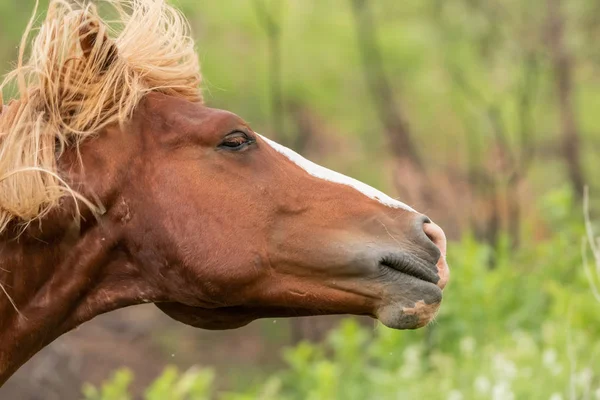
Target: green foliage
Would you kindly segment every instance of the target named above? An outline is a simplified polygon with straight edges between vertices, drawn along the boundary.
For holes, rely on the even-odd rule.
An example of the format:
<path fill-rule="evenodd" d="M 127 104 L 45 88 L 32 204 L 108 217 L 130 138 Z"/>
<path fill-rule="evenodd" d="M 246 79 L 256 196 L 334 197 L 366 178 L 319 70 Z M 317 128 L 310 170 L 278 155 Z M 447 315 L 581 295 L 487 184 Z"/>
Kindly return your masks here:
<path fill-rule="evenodd" d="M 214 372 L 209 369 L 204 369 L 192 368 L 181 374 L 175 367 L 168 366 L 164 371 L 147 389 L 144 394 L 144 400 L 161 400 L 165 399 L 174 400 L 206 400 L 211 398 L 212 388 L 214 377 Z M 129 400 L 134 397 L 130 394 L 130 385 L 133 380 L 133 376 L 130 370 L 124 369 L 120 369 L 106 382 L 99 389 L 89 384 L 84 385 L 83 392 L 85 400 Z"/>
<path fill-rule="evenodd" d="M 192 368 L 182 374 L 174 367 L 167 367 L 161 376 L 149 387 L 145 393 L 145 400 L 161 400 L 166 398 L 176 400 L 202 400 L 210 398 L 210 395 L 214 378 L 214 372 L 209 369 L 200 369 Z"/>
<path fill-rule="evenodd" d="M 291 399 L 398 399 L 497 398 L 506 399 L 510 398 L 545 399 L 556 393 L 565 395 L 573 379 L 578 395 L 586 391 L 599 388 L 600 371 L 593 371 L 594 363 L 590 354 L 600 352 L 600 345 L 591 343 L 578 336 L 572 340 L 578 343 L 574 350 L 578 363 L 572 374 L 563 336 L 558 332 L 564 325 L 544 324 L 542 338 L 536 339 L 532 334 L 517 330 L 506 334 L 502 340 L 490 341 L 478 341 L 471 336 L 465 336 L 457 344 L 460 350 L 454 354 L 435 349 L 427 349 L 423 342 L 407 339 L 407 335 L 382 328 L 373 332 L 349 320 L 332 333 L 325 347 L 332 355 L 326 356 L 318 348 L 307 352 L 307 347 L 320 347 L 305 344 L 285 353 L 291 369 L 284 376 L 281 394 Z"/>
<path fill-rule="evenodd" d="M 123 368 L 116 371 L 111 379 L 106 382 L 99 388 L 93 386 L 88 384 L 84 385 L 83 390 L 84 398 L 87 400 L 129 400 L 132 398 L 129 394 L 129 389 L 130 385 L 133 380 L 133 374 L 127 369 Z"/>

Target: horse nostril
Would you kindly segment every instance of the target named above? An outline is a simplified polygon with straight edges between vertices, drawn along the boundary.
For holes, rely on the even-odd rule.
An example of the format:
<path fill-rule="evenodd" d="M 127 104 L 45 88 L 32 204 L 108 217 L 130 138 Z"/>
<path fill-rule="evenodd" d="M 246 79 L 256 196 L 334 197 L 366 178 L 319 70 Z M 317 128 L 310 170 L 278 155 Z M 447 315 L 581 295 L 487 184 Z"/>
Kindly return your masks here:
<path fill-rule="evenodd" d="M 443 290 L 449 279 L 450 271 L 446 259 L 447 240 L 444 231 L 437 225 L 427 218 L 428 222 L 423 223 L 423 231 L 429 239 L 440 251 L 440 256 L 436 264 L 440 280 L 436 284 Z"/>
<path fill-rule="evenodd" d="M 423 230 L 425 234 L 441 252 L 441 256 L 444 257 L 446 256 L 446 249 L 447 243 L 444 231 L 437 225 L 427 218 L 423 225 Z"/>

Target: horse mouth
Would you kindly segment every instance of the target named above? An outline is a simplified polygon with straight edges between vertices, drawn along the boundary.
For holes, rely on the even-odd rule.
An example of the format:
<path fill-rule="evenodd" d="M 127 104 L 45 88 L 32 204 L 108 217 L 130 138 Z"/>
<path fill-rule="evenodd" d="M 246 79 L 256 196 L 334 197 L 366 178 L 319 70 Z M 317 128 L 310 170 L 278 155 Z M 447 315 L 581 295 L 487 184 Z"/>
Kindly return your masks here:
<path fill-rule="evenodd" d="M 381 258 L 379 265 L 384 268 L 391 269 L 397 272 L 413 277 L 417 279 L 437 285 L 440 280 L 440 276 L 438 276 L 436 265 L 419 259 L 413 256 L 406 254 L 395 254 L 393 255 L 387 255 Z"/>

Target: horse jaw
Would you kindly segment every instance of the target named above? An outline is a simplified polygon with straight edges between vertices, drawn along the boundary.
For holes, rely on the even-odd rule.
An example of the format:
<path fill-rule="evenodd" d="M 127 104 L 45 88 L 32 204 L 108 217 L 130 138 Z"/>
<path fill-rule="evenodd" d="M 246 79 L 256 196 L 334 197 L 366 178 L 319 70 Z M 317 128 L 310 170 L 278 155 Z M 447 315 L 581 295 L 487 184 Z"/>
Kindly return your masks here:
<path fill-rule="evenodd" d="M 173 302 L 154 303 L 155 305 L 168 316 L 177 321 L 196 328 L 211 330 L 226 330 L 239 328 L 244 326 L 257 319 L 272 318 L 283 318 L 322 315 L 328 315 L 339 314 L 339 312 L 333 311 L 321 310 L 318 312 L 314 310 L 301 308 L 277 307 L 255 307 L 239 306 L 216 308 L 207 308 L 195 307 Z"/>
<path fill-rule="evenodd" d="M 196 328 L 200 328 L 210 330 L 226 330 L 240 328 L 252 322 L 256 317 L 249 316 L 247 310 L 244 314 L 242 307 L 235 307 L 215 309 L 209 309 L 189 306 L 179 303 L 167 302 L 165 303 L 156 303 L 156 306 L 168 316 L 177 321 Z"/>

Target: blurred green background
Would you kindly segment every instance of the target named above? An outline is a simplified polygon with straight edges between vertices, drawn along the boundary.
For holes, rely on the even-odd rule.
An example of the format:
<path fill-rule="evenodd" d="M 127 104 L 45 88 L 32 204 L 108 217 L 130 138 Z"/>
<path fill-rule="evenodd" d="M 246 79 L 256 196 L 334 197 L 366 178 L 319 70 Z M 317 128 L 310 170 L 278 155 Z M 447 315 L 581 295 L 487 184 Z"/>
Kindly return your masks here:
<path fill-rule="evenodd" d="M 17 399 L 299 399 L 600 399 L 600 305 L 590 285 L 598 282 L 591 252 L 586 266 L 581 242 L 585 233 L 582 206 L 584 185 L 589 185 L 593 221 L 600 210 L 600 46 L 600 3 L 596 0 L 424 0 L 405 2 L 394 0 L 232 0 L 213 1 L 175 0 L 190 20 L 202 65 L 206 103 L 238 113 L 258 131 L 296 149 L 308 158 L 387 191 L 435 219 L 450 234 L 449 259 L 453 276 L 436 322 L 419 331 L 397 332 L 363 319 L 329 317 L 259 321 L 233 332 L 204 332 L 173 323 L 149 305 L 105 315 L 62 338 L 34 358 L 0 390 L 0 398 Z M 34 4 L 33 0 L 0 1 L 0 73 L 6 73 L 16 61 L 17 46 Z"/>

